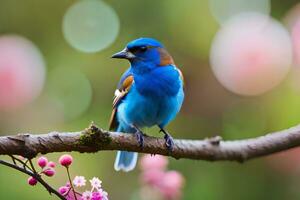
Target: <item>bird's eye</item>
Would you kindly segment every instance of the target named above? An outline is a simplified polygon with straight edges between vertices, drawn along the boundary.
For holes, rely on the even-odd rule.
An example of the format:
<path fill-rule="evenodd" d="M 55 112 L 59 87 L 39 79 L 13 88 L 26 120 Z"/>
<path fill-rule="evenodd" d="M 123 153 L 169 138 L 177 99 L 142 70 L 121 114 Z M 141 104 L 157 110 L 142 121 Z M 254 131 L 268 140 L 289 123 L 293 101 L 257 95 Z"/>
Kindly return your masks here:
<path fill-rule="evenodd" d="M 148 49 L 147 48 L 146 46 L 141 46 L 139 49 L 139 51 L 144 52 Z"/>
<path fill-rule="evenodd" d="M 129 52 L 136 53 L 145 53 L 143 52 L 147 51 L 148 47 L 147 49 L 147 46 L 139 46 L 135 47 L 131 47 L 129 50 L 131 51 Z"/>

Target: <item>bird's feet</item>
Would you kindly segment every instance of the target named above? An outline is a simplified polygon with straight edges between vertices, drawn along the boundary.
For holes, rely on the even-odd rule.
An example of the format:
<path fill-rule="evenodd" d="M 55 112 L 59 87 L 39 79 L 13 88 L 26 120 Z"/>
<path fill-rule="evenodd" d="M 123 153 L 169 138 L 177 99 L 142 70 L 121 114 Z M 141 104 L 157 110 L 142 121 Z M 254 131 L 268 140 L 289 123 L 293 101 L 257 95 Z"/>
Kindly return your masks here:
<path fill-rule="evenodd" d="M 144 146 L 144 138 L 145 134 L 137 127 L 133 125 L 131 126 L 136 130 L 135 135 L 139 144 L 139 145 L 142 149 Z"/>
<path fill-rule="evenodd" d="M 174 147 L 174 143 L 173 138 L 168 132 L 163 129 L 162 129 L 159 131 L 164 133 L 164 135 L 165 143 L 167 148 L 171 153 Z"/>
<path fill-rule="evenodd" d="M 144 136 L 143 132 L 142 132 L 138 130 L 138 132 L 137 130 L 135 134 L 140 147 L 143 148 L 144 146 Z"/>

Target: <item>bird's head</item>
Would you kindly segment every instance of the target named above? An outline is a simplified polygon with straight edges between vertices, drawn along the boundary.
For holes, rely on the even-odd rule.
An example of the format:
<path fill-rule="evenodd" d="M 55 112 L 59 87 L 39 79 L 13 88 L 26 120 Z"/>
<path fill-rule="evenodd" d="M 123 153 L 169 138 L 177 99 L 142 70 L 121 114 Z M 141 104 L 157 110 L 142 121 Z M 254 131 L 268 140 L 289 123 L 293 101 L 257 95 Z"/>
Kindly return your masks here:
<path fill-rule="evenodd" d="M 116 58 L 125 59 L 129 60 L 133 67 L 150 67 L 163 66 L 170 65 L 174 64 L 172 57 L 170 55 L 161 43 L 154 39 L 150 38 L 139 38 L 127 44 L 127 46 L 121 51 L 113 55 L 112 58 Z"/>

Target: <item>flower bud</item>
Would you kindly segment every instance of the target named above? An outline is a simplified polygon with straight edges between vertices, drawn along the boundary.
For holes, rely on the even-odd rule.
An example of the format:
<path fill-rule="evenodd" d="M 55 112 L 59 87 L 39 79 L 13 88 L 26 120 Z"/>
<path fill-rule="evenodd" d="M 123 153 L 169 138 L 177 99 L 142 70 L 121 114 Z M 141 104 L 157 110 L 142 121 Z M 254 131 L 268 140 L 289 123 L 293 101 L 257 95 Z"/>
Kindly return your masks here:
<path fill-rule="evenodd" d="M 37 184 L 37 180 L 35 178 L 31 177 L 29 177 L 28 180 L 28 184 L 32 186 L 35 186 Z"/>
<path fill-rule="evenodd" d="M 65 154 L 66 155 L 62 155 L 59 159 L 59 163 L 63 166 L 67 167 L 71 165 L 73 161 L 73 159 L 71 155 Z"/>
<path fill-rule="evenodd" d="M 48 159 L 45 157 L 43 156 L 39 158 L 37 162 L 40 167 L 43 168 L 48 164 Z"/>
<path fill-rule="evenodd" d="M 56 164 L 52 161 L 51 160 L 48 164 L 49 167 L 54 168 L 55 168 Z"/>
<path fill-rule="evenodd" d="M 49 169 L 47 169 L 42 172 L 47 176 L 51 177 L 55 174 L 55 170 L 51 168 Z"/>

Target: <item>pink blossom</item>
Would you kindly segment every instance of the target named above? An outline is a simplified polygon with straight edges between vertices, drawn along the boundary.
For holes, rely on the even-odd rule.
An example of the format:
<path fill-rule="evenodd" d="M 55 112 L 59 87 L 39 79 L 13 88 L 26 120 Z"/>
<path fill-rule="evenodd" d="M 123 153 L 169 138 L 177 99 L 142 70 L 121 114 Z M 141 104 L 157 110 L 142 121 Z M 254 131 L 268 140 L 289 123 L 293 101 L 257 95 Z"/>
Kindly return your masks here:
<path fill-rule="evenodd" d="M 144 156 L 141 161 L 142 174 L 141 172 L 141 181 L 143 185 L 141 189 L 141 199 L 146 199 L 148 198 L 143 196 L 144 191 L 151 194 L 155 195 L 155 197 L 159 199 L 172 200 L 179 200 L 181 197 L 181 193 L 184 183 L 184 178 L 179 172 L 175 171 L 167 171 L 166 168 L 168 163 L 167 158 L 160 156 L 158 158 L 154 158 L 148 155 L 149 156 Z"/>
<path fill-rule="evenodd" d="M 94 192 L 93 191 L 91 200 L 102 200 L 101 194 L 98 192 Z"/>
<path fill-rule="evenodd" d="M 75 197 L 73 191 L 71 191 L 71 188 L 69 183 L 66 184 L 66 185 L 59 188 L 58 191 L 61 195 L 62 195 L 68 200 L 75 200 Z M 77 193 L 76 192 L 76 196 L 77 200 L 81 200 L 81 194 Z"/>
<path fill-rule="evenodd" d="M 105 191 L 101 189 L 102 190 L 96 191 L 98 192 L 94 192 L 93 191 L 91 200 L 108 200 L 108 195 L 106 191 L 105 193 Z"/>
<path fill-rule="evenodd" d="M 64 186 L 63 186 L 59 188 L 58 192 L 62 195 L 66 195 L 67 193 L 70 189 L 70 187 Z"/>
<path fill-rule="evenodd" d="M 45 157 L 43 156 L 39 158 L 37 162 L 40 167 L 43 168 L 48 164 L 48 159 Z"/>
<path fill-rule="evenodd" d="M 81 195 L 78 193 L 76 193 L 76 199 L 75 199 L 74 194 L 71 190 L 66 197 L 67 200 L 74 200 L 78 199 L 76 200 L 81 200 Z"/>
<path fill-rule="evenodd" d="M 55 168 L 56 164 L 52 161 L 51 160 L 48 164 L 49 167 L 54 168 Z"/>
<path fill-rule="evenodd" d="M 160 185 L 160 184 L 162 180 L 163 175 L 164 177 L 165 172 L 161 170 L 153 169 L 152 170 L 148 170 L 143 172 L 142 171 L 141 178 L 142 183 L 154 186 L 159 185 Z"/>
<path fill-rule="evenodd" d="M 162 182 L 159 188 L 159 189 L 165 197 L 166 199 L 170 199 L 174 200 L 176 199 L 180 199 L 181 195 L 181 191 L 184 184 L 184 179 L 182 175 L 176 171 L 167 171 L 162 179 Z"/>
<path fill-rule="evenodd" d="M 166 168 L 168 164 L 168 159 L 165 157 L 160 155 L 156 155 L 152 156 L 150 155 L 146 155 L 142 157 L 140 162 L 140 166 L 142 170 L 157 169 L 162 170 L 166 169 Z"/>
<path fill-rule="evenodd" d="M 28 180 L 28 184 L 32 186 L 33 186 L 37 184 L 37 180 L 35 178 L 31 177 L 29 177 Z"/>
<path fill-rule="evenodd" d="M 66 155 L 62 155 L 59 159 L 59 163 L 63 166 L 67 167 L 71 165 L 73 161 L 73 159 L 71 155 L 65 154 Z"/>
<path fill-rule="evenodd" d="M 55 172 L 55 170 L 51 168 L 44 170 L 43 172 L 45 175 L 50 177 L 54 176 Z"/>

